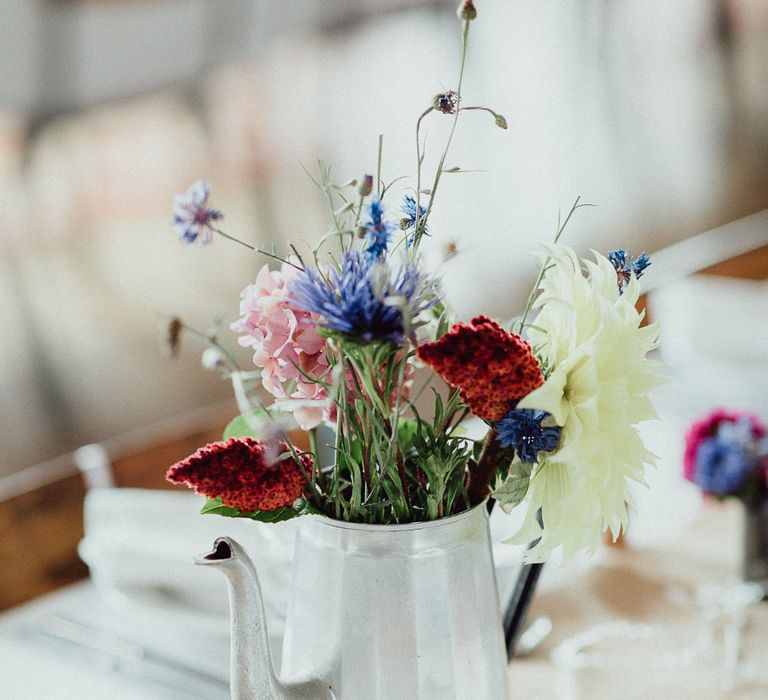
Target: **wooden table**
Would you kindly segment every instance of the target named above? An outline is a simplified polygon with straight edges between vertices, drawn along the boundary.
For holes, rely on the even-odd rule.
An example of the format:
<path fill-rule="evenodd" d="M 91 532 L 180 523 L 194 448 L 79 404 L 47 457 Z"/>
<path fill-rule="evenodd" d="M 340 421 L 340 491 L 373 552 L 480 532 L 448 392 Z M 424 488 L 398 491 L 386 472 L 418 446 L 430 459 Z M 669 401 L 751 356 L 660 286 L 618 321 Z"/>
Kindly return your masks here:
<path fill-rule="evenodd" d="M 722 586 L 736 579 L 739 570 L 741 511 L 738 503 L 698 503 L 698 513 L 687 525 L 648 546 L 605 547 L 594 558 L 577 561 L 559 569 L 555 563 L 548 564 L 530 615 L 548 615 L 554 626 L 550 637 L 529 657 L 515 659 L 510 666 L 511 697 L 527 700 L 642 699 L 666 700 L 731 698 L 745 700 L 768 697 L 768 682 L 743 684 L 727 695 L 721 687 L 721 655 L 716 644 L 683 667 L 653 668 L 637 656 L 638 646 L 658 659 L 667 637 L 667 650 L 677 653 L 693 650 L 704 626 L 703 614 L 691 604 L 697 591 L 708 585 Z M 228 644 L 226 619 L 205 639 L 195 634 L 185 634 L 159 614 L 146 621 L 133 612 L 111 608 L 102 599 L 88 580 L 0 614 L 0 657 L 4 669 L 18 669 L 15 673 L 0 674 L 0 698 L 34 697 L 43 700 L 101 700 L 106 697 L 122 700 L 227 699 Z M 613 660 L 605 669 L 569 672 L 555 659 L 564 642 L 594 626 L 618 621 L 646 626 L 663 640 L 657 643 L 618 641 L 608 648 Z M 742 663 L 762 672 L 764 650 L 768 645 L 768 603 L 752 605 L 743 635 Z"/>
<path fill-rule="evenodd" d="M 677 538 L 663 546 L 638 549 L 612 547 L 601 553 L 593 566 L 569 576 L 565 570 L 559 581 L 539 593 L 532 606 L 531 615 L 545 614 L 553 620 L 552 635 L 529 657 L 513 661 L 510 667 L 511 697 L 529 700 L 617 698 L 624 700 L 665 700 L 733 698 L 754 700 L 768 698 L 768 674 L 762 672 L 762 681 L 743 682 L 727 694 L 721 686 L 722 639 L 720 629 L 715 639 L 716 646 L 702 652 L 700 658 L 685 666 L 656 669 L 631 652 L 640 646 L 659 656 L 666 649 L 674 654 L 693 649 L 706 624 L 702 612 L 687 606 L 704 586 L 726 586 L 737 578 L 740 564 L 741 506 L 735 502 L 723 504 L 703 504 L 700 514 Z M 599 647 L 615 660 L 602 670 L 581 669 L 572 673 L 560 670 L 554 660 L 559 644 L 590 627 L 621 620 L 640 625 L 658 626 L 659 642 L 643 643 L 621 640 Z M 768 644 L 768 602 L 751 605 L 742 637 L 741 672 L 760 671 Z"/>

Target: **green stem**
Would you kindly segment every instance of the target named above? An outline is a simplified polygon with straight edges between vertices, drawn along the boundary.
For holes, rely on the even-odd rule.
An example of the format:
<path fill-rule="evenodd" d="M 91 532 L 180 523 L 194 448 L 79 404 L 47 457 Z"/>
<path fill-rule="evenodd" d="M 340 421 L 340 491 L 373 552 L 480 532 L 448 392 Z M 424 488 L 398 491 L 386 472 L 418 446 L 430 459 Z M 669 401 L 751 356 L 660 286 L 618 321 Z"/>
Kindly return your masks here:
<path fill-rule="evenodd" d="M 531 291 L 528 297 L 525 310 L 519 325 L 518 333 L 522 334 L 524 328 L 529 314 L 532 309 L 533 304 L 536 294 L 548 268 L 548 266 L 551 261 L 551 256 L 548 256 L 541 268 Z M 558 215 L 558 228 L 553 242 L 557 244 L 561 236 L 575 211 L 579 208 L 586 206 L 594 206 L 587 203 L 580 204 L 580 196 L 577 197 L 564 221 L 560 223 L 560 218 Z"/>
<path fill-rule="evenodd" d="M 365 196 L 361 195 L 359 199 L 359 202 L 356 214 L 354 226 L 353 228 L 355 229 L 358 227 L 362 213 Z M 354 231 L 353 234 L 354 236 Z"/>
<path fill-rule="evenodd" d="M 336 233 L 338 234 L 343 230 L 340 224 L 337 213 L 334 206 L 333 195 L 330 185 L 329 176 L 329 172 L 323 171 L 321 167 L 323 187 L 328 203 Z M 340 241 L 343 252 L 344 241 L 343 236 L 340 236 Z"/>
<path fill-rule="evenodd" d="M 414 230 L 418 230 L 420 223 L 421 182 L 422 170 L 422 165 L 424 157 L 421 152 L 420 137 L 420 130 L 423 119 L 435 109 L 431 106 L 421 114 L 417 120 L 416 129 L 417 174 L 416 199 L 416 212 L 414 224 Z"/>
<path fill-rule="evenodd" d="M 378 197 L 381 198 L 382 194 L 382 190 L 381 169 L 382 165 L 383 143 L 383 134 L 380 134 L 378 140 L 377 167 L 377 180 L 376 184 Z"/>
<path fill-rule="evenodd" d="M 312 474 L 312 481 L 313 491 L 316 486 L 317 480 L 317 475 L 320 469 L 317 436 L 317 428 L 311 428 L 308 432 L 309 443 L 310 445 L 310 450 L 314 457 L 315 465 Z"/>
<path fill-rule="evenodd" d="M 402 454 L 399 448 L 397 450 L 396 457 L 397 467 L 399 478 L 401 482 L 402 491 L 406 507 L 407 515 L 410 518 L 412 511 L 412 502 L 408 485 L 407 477 L 404 466 Z"/>
<path fill-rule="evenodd" d="M 483 111 L 487 112 L 493 116 L 495 120 L 503 119 L 503 117 L 493 110 L 489 108 L 481 106 L 471 106 L 467 107 L 461 107 L 459 111 Z"/>
<path fill-rule="evenodd" d="M 224 354 L 230 365 L 230 369 L 234 371 L 239 371 L 239 368 L 234 357 L 230 351 L 218 341 L 216 337 L 202 332 L 182 322 L 181 325 L 184 330 L 206 341 L 210 345 L 216 348 Z"/>
<path fill-rule="evenodd" d="M 408 357 L 407 353 L 403 353 L 403 357 L 398 368 L 397 389 L 396 394 L 394 411 L 395 411 L 393 428 L 391 434 L 391 440 L 388 451 L 388 455 L 391 455 L 394 446 L 399 453 L 398 441 L 399 421 L 400 420 L 401 408 L 402 391 L 406 366 Z"/>
<path fill-rule="evenodd" d="M 416 217 L 413 248 L 415 253 L 417 249 L 433 206 L 436 193 L 442 174 L 445 162 L 456 128 L 460 112 L 460 105 L 462 97 L 462 87 L 467 51 L 467 42 L 470 23 L 467 19 L 464 23 L 462 35 L 462 45 L 459 77 L 457 87 L 457 102 L 452 125 L 450 133 L 436 171 L 435 178 L 430 195 L 427 207 L 423 217 L 419 217 L 419 207 L 417 201 Z"/>
<path fill-rule="evenodd" d="M 254 246 L 233 236 L 232 236 L 217 228 L 211 229 L 226 239 L 235 242 L 244 247 L 252 251 L 257 252 L 271 258 L 290 265 L 298 270 L 303 271 L 303 267 L 292 262 L 286 259 L 264 250 L 262 248 Z"/>

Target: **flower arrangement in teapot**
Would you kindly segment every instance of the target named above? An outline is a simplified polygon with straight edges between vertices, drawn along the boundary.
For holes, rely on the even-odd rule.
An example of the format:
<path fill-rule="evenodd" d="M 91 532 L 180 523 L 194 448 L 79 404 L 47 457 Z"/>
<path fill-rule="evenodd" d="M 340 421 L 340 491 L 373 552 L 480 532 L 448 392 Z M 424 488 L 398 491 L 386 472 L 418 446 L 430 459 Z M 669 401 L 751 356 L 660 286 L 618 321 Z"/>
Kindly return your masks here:
<path fill-rule="evenodd" d="M 482 314 L 466 322 L 455 320 L 437 274 L 426 269 L 421 248 L 441 239 L 430 221 L 444 177 L 460 170 L 445 164 L 460 117 L 486 113 L 498 128 L 507 129 L 506 118 L 492 109 L 465 103 L 463 79 L 469 29 L 478 12 L 470 0 L 458 7 L 462 26 L 460 70 L 455 89 L 438 93 L 416 119 L 415 175 L 412 189 L 393 203 L 392 184 L 381 181 L 381 139 L 375 173 L 337 185 L 326 166 L 313 179 L 329 201 L 330 229 L 305 251 L 292 244 L 285 257 L 252 245 L 222 228 L 223 213 L 209 205 L 209 186 L 200 180 L 174 201 L 174 228 L 184 245 L 207 245 L 218 237 L 272 259 L 242 292 L 239 317 L 231 325 L 240 345 L 252 351 L 253 370 L 243 370 L 217 334 L 202 334 L 209 343 L 202 361 L 233 382 L 243 416 L 233 421 L 222 442 L 210 443 L 169 469 L 167 479 L 193 488 L 207 498 L 202 512 L 272 522 L 313 513 L 345 521 L 386 525 L 435 520 L 463 512 L 491 496 L 506 510 L 527 502 L 527 515 L 514 541 L 540 541 L 525 554 L 529 562 L 543 561 L 556 546 L 568 553 L 596 547 L 607 528 L 616 536 L 627 523 L 631 481 L 643 481 L 643 468 L 654 460 L 637 433 L 637 423 L 656 417 L 648 393 L 660 381 L 654 361 L 646 357 L 659 343 L 656 325 L 643 325 L 643 313 L 637 311 L 639 280 L 650 261 L 620 249 L 584 261 L 559 240 L 572 215 L 585 204 L 577 199 L 564 219 L 559 220 L 553 242 L 541 246 L 539 274 L 521 315 L 504 324 Z M 425 124 L 432 119 L 451 119 L 450 131 L 432 174 L 423 173 Z M 461 424 L 470 413 L 486 423 L 485 438 L 471 440 Z M 175 317 L 169 326 L 172 343 L 191 328 Z M 306 450 L 288 438 L 297 428 L 307 433 Z M 423 410 L 423 397 L 433 395 L 431 411 Z"/>

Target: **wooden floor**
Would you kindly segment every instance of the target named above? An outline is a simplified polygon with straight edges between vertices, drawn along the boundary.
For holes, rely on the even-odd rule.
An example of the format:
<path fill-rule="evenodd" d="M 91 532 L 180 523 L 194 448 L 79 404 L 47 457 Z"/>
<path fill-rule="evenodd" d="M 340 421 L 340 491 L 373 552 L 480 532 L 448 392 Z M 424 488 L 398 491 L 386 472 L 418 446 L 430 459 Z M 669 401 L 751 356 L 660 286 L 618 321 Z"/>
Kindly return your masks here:
<path fill-rule="evenodd" d="M 83 499 L 86 491 L 83 478 L 77 473 L 0 503 L 0 531 L 5 535 L 0 540 L 0 560 L 4 562 L 0 570 L 0 610 L 8 608 L 87 576 L 88 570 L 77 555 L 77 545 L 83 536 Z M 133 454 L 115 460 L 112 466 L 117 486 L 157 489 L 176 488 L 164 481 L 165 470 L 174 462 L 185 457 L 207 442 L 220 439 L 226 420 L 169 442 L 153 444 Z"/>

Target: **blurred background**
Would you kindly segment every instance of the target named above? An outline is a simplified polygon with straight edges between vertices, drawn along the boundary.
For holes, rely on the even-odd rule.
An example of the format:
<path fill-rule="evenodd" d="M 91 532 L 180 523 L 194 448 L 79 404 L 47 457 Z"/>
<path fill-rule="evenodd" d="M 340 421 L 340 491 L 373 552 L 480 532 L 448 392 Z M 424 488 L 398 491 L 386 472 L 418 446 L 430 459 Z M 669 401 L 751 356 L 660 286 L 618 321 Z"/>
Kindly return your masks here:
<path fill-rule="evenodd" d="M 328 212 L 322 195 L 301 169 L 325 162 L 339 183 L 375 170 L 378 134 L 384 134 L 383 180 L 396 180 L 388 206 L 395 217 L 403 192 L 415 185 L 414 123 L 436 93 L 456 87 L 460 32 L 453 0 L 0 0 L 0 502 L 0 529 L 28 527 L 49 552 L 0 597 L 0 609 L 84 574 L 69 544 L 82 537 L 82 490 L 70 452 L 85 443 L 105 443 L 120 485 L 160 486 L 166 466 L 216 434 L 235 410 L 230 387 L 200 367 L 200 346 L 187 336 L 173 361 L 163 351 L 164 319 L 173 314 L 199 329 L 237 317 L 239 293 L 267 260 L 223 239 L 206 248 L 185 249 L 171 230 L 171 199 L 200 177 L 212 183 L 211 205 L 225 211 L 224 230 L 264 247 L 315 241 L 326 229 Z M 463 100 L 505 114 L 510 129 L 502 132 L 484 112 L 463 114 L 447 165 L 474 172 L 446 176 L 432 219 L 426 262 L 443 273 L 448 298 L 462 318 L 481 312 L 505 318 L 520 311 L 535 276 L 534 241 L 552 239 L 560 210 L 567 211 L 577 196 L 597 207 L 578 211 L 564 238 L 581 252 L 620 247 L 651 254 L 768 207 L 768 4 L 760 0 L 573 0 L 545 3 L 479 0 L 480 20 L 472 26 Z M 710 274 L 658 289 L 650 314 L 662 320 L 669 373 L 683 382 L 668 389 L 670 422 L 659 447 L 675 470 L 686 420 L 717 402 L 768 413 L 765 347 L 768 343 L 766 226 L 716 234 L 659 259 L 647 274 L 670 280 L 707 268 Z M 428 173 L 434 168 L 451 120 L 432 115 L 425 122 Z M 662 483 L 681 481 L 676 471 L 662 470 Z M 669 504 L 646 501 L 646 507 L 660 514 Z M 667 529 L 657 521 L 648 538 Z M 686 491 L 679 503 L 699 501 Z M 64 544 L 51 544 L 53 530 Z"/>
<path fill-rule="evenodd" d="M 339 183 L 375 169 L 378 133 L 384 135 L 383 179 L 414 187 L 414 122 L 436 92 L 455 87 L 459 38 L 452 0 L 289 1 L 281 2 L 181 0 L 160 2 L 3 0 L 0 4 L 0 206 L 3 222 L 0 244 L 0 382 L 0 475 L 6 475 L 73 449 L 227 398 L 229 388 L 198 368 L 198 348 L 189 343 L 175 363 L 163 358 L 159 343 L 163 318 L 172 313 L 204 331 L 216 317 L 229 321 L 237 315 L 239 293 L 267 260 L 220 239 L 208 249 L 184 250 L 170 228 L 170 198 L 202 176 L 213 185 L 212 204 L 226 212 L 226 231 L 263 246 L 316 241 L 328 225 L 325 201 L 299 165 L 314 169 L 318 158 L 331 165 Z M 452 243 L 459 253 L 443 265 L 449 299 L 463 317 L 482 311 L 507 318 L 517 312 L 534 276 L 533 242 L 552 238 L 558 213 L 579 196 L 598 207 L 578 212 L 565 239 L 579 249 L 623 247 L 649 252 L 768 206 L 768 7 L 760 0 L 524 3 L 489 0 L 482 10 L 494 19 L 473 25 L 466 79 L 465 103 L 488 105 L 508 118 L 509 131 L 498 130 L 485 112 L 464 115 L 448 165 L 479 171 L 447 177 L 436 208 L 428 253 L 437 265 Z M 429 118 L 427 173 L 442 149 L 447 119 Z M 399 208 L 397 185 L 389 207 Z"/>

